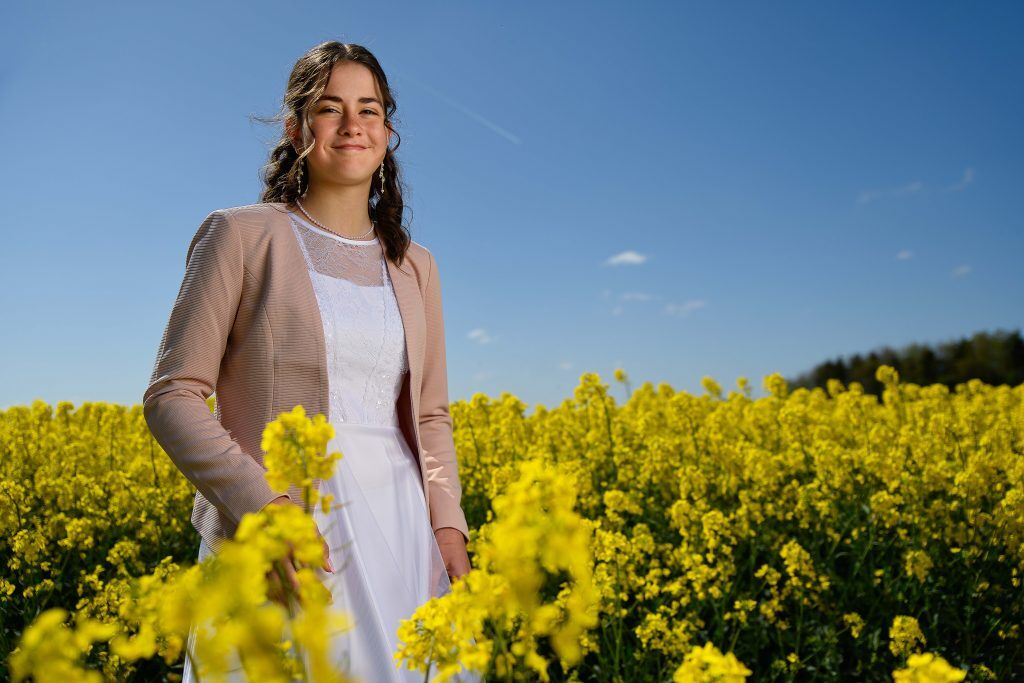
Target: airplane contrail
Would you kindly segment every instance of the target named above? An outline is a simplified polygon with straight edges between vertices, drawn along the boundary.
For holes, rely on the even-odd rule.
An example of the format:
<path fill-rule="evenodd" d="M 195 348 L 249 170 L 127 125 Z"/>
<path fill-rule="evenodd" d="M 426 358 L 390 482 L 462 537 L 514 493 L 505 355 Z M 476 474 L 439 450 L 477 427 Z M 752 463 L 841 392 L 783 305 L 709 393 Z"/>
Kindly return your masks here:
<path fill-rule="evenodd" d="M 523 141 L 519 137 L 451 98 L 432 87 L 424 82 L 403 73 L 402 78 L 407 79 L 412 82 L 427 90 L 442 100 L 516 145 L 521 145 Z"/>

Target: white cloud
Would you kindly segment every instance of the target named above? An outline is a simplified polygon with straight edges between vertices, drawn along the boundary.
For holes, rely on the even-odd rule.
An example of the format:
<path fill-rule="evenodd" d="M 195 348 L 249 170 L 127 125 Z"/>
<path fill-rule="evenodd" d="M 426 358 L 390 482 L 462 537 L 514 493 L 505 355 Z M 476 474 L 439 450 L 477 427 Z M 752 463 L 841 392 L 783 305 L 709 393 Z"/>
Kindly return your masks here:
<path fill-rule="evenodd" d="M 900 187 L 884 189 L 871 189 L 862 191 L 858 197 L 857 203 L 866 203 L 887 195 L 890 196 L 896 196 L 919 193 L 925 188 L 925 184 L 920 181 L 914 181 Z"/>
<path fill-rule="evenodd" d="M 572 365 L 571 361 L 565 360 L 561 362 L 560 362 L 558 366 L 560 368 L 558 369 L 567 370 L 571 369 Z"/>
<path fill-rule="evenodd" d="M 617 296 L 618 301 L 647 301 L 660 298 L 645 292 L 630 291 L 621 293 Z M 621 315 L 625 310 L 624 304 L 616 304 L 611 310 L 611 315 Z M 609 298 L 609 290 L 605 290 L 604 298 Z"/>
<path fill-rule="evenodd" d="M 974 181 L 974 171 L 973 167 L 966 168 L 960 181 L 948 187 L 946 191 L 961 191 Z"/>
<path fill-rule="evenodd" d="M 708 304 L 702 300 L 691 300 L 681 304 L 667 303 L 664 309 L 667 314 L 672 315 L 686 316 L 692 311 L 703 308 Z"/>
<path fill-rule="evenodd" d="M 619 295 L 620 300 L 628 300 L 647 301 L 655 298 L 651 295 L 646 293 L 640 292 L 625 292 Z"/>
<path fill-rule="evenodd" d="M 638 265 L 644 263 L 648 258 L 647 256 L 631 250 L 627 250 L 608 258 L 605 262 L 605 265 Z"/>
<path fill-rule="evenodd" d="M 480 344 L 486 344 L 492 342 L 496 337 L 490 335 L 482 328 L 475 328 L 468 333 L 467 337 L 472 340 L 476 341 Z"/>
<path fill-rule="evenodd" d="M 971 272 L 972 270 L 971 266 L 964 264 L 957 267 L 953 269 L 952 274 L 953 277 L 961 277 L 965 276 Z"/>
<path fill-rule="evenodd" d="M 914 181 L 901 186 L 892 188 L 870 189 L 864 190 L 858 195 L 857 203 L 866 203 L 887 196 L 899 196 L 919 193 L 925 190 L 925 184 L 921 181 Z M 961 191 L 974 182 L 975 172 L 974 167 L 966 167 L 959 181 L 945 188 L 945 191 Z"/>
<path fill-rule="evenodd" d="M 920 181 L 915 181 L 905 185 L 891 190 L 891 194 L 896 195 L 913 194 L 921 191 L 924 187 L 924 183 Z"/>
<path fill-rule="evenodd" d="M 897 260 L 907 260 L 911 259 L 913 255 L 911 251 L 906 249 L 903 249 L 898 252 L 896 256 Z"/>

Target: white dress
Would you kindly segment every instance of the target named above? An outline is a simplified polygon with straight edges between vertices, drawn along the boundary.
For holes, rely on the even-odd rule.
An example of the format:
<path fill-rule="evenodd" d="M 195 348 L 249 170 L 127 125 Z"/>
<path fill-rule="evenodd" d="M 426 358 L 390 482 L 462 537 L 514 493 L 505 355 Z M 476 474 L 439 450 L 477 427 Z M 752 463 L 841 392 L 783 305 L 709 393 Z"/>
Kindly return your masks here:
<path fill-rule="evenodd" d="M 345 611 L 354 623 L 352 630 L 330 635 L 330 653 L 337 669 L 366 683 L 422 682 L 425 674 L 395 666 L 398 625 L 428 599 L 449 593 L 451 585 L 430 524 L 416 459 L 398 425 L 397 401 L 408 367 L 404 329 L 379 239 L 353 240 L 323 230 L 292 212 L 292 228 L 305 257 L 323 321 L 329 374 L 330 418 L 336 434 L 327 452 L 342 451 L 333 476 L 320 482 L 320 494 L 334 496 L 331 511 L 325 515 L 318 505 L 313 516 L 328 545 L 336 573 L 317 572 L 333 595 L 333 609 Z M 247 680 L 237 660 L 228 681 Z M 196 682 L 187 657 L 182 679 L 186 683 Z M 458 681 L 479 681 L 477 674 L 464 671 Z M 199 561 L 210 555 L 211 549 L 201 541 Z M 194 628 L 189 638 L 190 650 L 194 641 Z"/>

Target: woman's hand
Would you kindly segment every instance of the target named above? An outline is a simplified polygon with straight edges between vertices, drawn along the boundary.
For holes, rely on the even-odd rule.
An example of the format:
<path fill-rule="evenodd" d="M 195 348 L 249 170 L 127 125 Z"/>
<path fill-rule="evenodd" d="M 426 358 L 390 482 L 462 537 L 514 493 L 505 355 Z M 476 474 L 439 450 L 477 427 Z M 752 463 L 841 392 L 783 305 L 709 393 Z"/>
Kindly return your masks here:
<path fill-rule="evenodd" d="M 268 585 L 268 598 L 287 608 L 287 603 L 284 588 L 276 568 L 272 566 L 267 575 Z M 296 573 L 299 567 L 294 557 L 292 544 L 288 540 L 288 552 L 282 563 L 284 567 L 285 577 L 295 594 L 299 593 L 299 585 Z M 322 540 L 323 551 L 322 566 L 324 571 L 333 573 L 335 570 L 331 562 L 329 547 L 326 541 L 316 527 L 317 536 Z M 285 495 L 273 500 L 270 504 L 292 504 L 290 498 Z M 329 592 L 328 604 L 333 604 L 333 597 Z"/>
<path fill-rule="evenodd" d="M 461 531 L 453 527 L 443 527 L 434 531 L 435 537 L 450 580 L 454 581 L 460 578 L 470 571 L 470 566 L 465 539 Z"/>

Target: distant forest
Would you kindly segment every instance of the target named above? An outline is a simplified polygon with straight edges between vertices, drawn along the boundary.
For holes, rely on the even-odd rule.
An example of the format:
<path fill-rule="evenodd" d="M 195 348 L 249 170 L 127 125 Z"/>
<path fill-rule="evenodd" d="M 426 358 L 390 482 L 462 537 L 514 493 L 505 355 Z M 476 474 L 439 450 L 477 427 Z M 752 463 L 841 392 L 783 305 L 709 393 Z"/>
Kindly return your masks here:
<path fill-rule="evenodd" d="M 883 387 L 875 378 L 875 372 L 879 365 L 890 365 L 898 371 L 900 381 L 924 385 L 943 383 L 953 390 L 957 384 L 976 378 L 992 385 L 1007 384 L 1014 387 L 1024 382 L 1024 343 L 1020 330 L 1010 332 L 978 333 L 970 337 L 940 344 L 936 347 L 915 343 L 895 350 L 886 346 L 863 355 L 855 354 L 847 359 L 841 358 L 825 362 L 787 382 L 790 387 L 825 387 L 828 379 L 838 379 L 846 386 L 855 381 L 863 385 L 865 392 L 880 395 Z"/>

